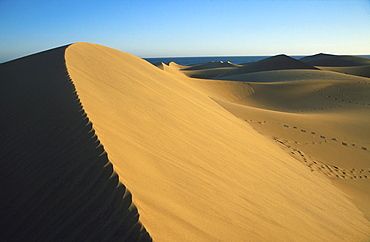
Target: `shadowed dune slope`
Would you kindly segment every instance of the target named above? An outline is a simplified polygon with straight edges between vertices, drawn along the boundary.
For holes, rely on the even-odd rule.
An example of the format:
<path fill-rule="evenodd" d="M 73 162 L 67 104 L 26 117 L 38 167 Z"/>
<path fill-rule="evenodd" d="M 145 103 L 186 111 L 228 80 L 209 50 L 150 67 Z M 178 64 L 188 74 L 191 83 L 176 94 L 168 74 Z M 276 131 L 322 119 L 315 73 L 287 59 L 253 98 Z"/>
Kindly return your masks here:
<path fill-rule="evenodd" d="M 212 100 L 201 89 L 203 85 L 197 86 L 190 83 L 185 75 L 166 72 L 137 57 L 102 46 L 85 43 L 76 43 L 66 49 L 67 68 L 85 110 L 119 177 L 132 193 L 134 202 L 140 212 L 140 219 L 155 241 L 265 241 L 269 240 L 296 241 L 362 241 L 370 236 L 370 223 L 342 192 L 333 186 L 327 178 L 313 174 L 308 167 L 298 162 L 275 143 L 254 130 L 248 123 L 239 119 Z M 232 90 L 234 95 L 224 94 L 225 98 L 239 97 L 238 91 L 227 85 L 220 85 L 221 89 Z M 244 91 L 251 90 L 247 84 Z M 213 91 L 218 93 L 216 84 Z"/>
<path fill-rule="evenodd" d="M 182 66 L 181 70 L 185 75 L 189 77 L 196 78 L 210 79 L 220 75 L 231 71 L 236 69 L 241 65 L 237 65 L 230 63 L 232 62 L 218 62 L 210 61 L 212 62 L 208 62 L 186 66 Z"/>
<path fill-rule="evenodd" d="M 167 65 L 168 67 L 168 65 L 162 62 L 159 62 L 152 64 L 160 69 L 164 70 Z"/>
<path fill-rule="evenodd" d="M 72 82 L 67 75 L 64 56 L 67 46 L 29 56 L 0 65 L 0 148 L 0 241 L 119 241 L 150 240 L 149 235 L 139 222 L 137 209 L 132 203 L 131 195 L 119 181 L 117 176 L 86 115 L 82 108 Z"/>
<path fill-rule="evenodd" d="M 274 56 L 258 61 L 250 63 L 231 71 L 216 77 L 217 78 L 223 77 L 243 74 L 248 73 L 265 71 L 274 70 L 298 69 L 318 69 L 308 64 L 307 64 L 288 56 L 281 54 L 283 55 L 278 55 Z"/>
<path fill-rule="evenodd" d="M 210 79 L 215 78 L 215 77 L 231 71 L 236 69 L 238 67 L 220 67 L 216 68 L 205 69 L 195 70 L 182 70 L 182 74 L 183 73 L 187 76 L 193 78 Z"/>
<path fill-rule="evenodd" d="M 225 62 L 219 61 L 220 62 L 211 61 L 209 62 L 201 63 L 188 66 L 185 66 L 181 69 L 186 70 L 195 70 L 210 69 L 217 68 L 228 67 L 232 67 L 236 66 L 236 65 L 229 62 Z"/>
<path fill-rule="evenodd" d="M 308 56 L 304 57 L 300 59 L 300 61 L 314 66 L 327 66 L 342 67 L 357 66 L 366 65 L 370 65 L 370 59 L 362 57 L 346 55 L 337 55 L 325 54 L 321 53 L 316 55 Z"/>

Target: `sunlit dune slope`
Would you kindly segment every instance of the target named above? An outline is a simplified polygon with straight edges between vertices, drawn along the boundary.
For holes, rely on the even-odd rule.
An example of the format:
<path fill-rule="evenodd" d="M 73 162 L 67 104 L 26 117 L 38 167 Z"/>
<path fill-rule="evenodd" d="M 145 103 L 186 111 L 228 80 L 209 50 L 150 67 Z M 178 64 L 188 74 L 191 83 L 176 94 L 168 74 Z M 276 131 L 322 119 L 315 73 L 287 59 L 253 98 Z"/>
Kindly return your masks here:
<path fill-rule="evenodd" d="M 122 184 L 120 184 L 104 149 L 97 138 L 90 122 L 82 108 L 66 69 L 64 57 L 66 46 L 5 63 L 0 65 L 0 134 L 0 241 L 118 241 L 151 240 L 138 220 L 138 211 L 132 203 L 131 195 Z"/>
<path fill-rule="evenodd" d="M 346 67 L 353 66 L 370 65 L 370 59 L 362 57 L 345 55 L 337 55 L 325 54 L 321 53 L 319 54 L 318 54 L 301 58 L 300 61 L 306 63 L 310 65 L 317 66 Z"/>
<path fill-rule="evenodd" d="M 370 211 L 369 207 L 370 199 L 369 195 L 365 191 L 370 191 L 370 142 L 369 121 L 370 117 L 369 106 L 370 83 L 368 78 L 354 76 L 328 71 L 306 70 L 275 70 L 231 76 L 225 80 L 211 80 L 189 79 L 189 83 L 211 97 L 221 105 L 236 116 L 248 122 L 258 131 L 274 140 L 299 161 L 310 168 L 313 172 L 323 174 L 332 180 L 335 185 L 347 193 L 366 216 L 370 219 Z"/>
<path fill-rule="evenodd" d="M 240 67 L 239 68 L 223 74 L 215 78 L 225 77 L 243 74 L 255 72 L 267 71 L 274 70 L 297 69 L 312 69 L 314 70 L 318 68 L 316 68 L 293 58 L 282 54 L 283 55 L 278 55 L 274 56 L 258 61 L 246 64 Z"/>
<path fill-rule="evenodd" d="M 257 132 L 248 123 L 236 117 L 214 101 L 199 87 L 190 82 L 189 78 L 180 73 L 164 71 L 138 58 L 122 52 L 93 44 L 78 43 L 68 47 L 66 51 L 67 70 L 75 86 L 83 107 L 121 180 L 133 194 L 133 200 L 140 213 L 140 220 L 154 239 L 158 241 L 264 241 L 268 240 L 309 241 L 362 241 L 370 236 L 370 223 L 342 192 L 334 187 L 325 177 L 316 175 L 306 166 L 298 162 L 273 141 Z M 216 85 L 212 89 L 224 98 L 240 97 L 236 94 L 221 94 Z M 233 87 L 221 84 L 221 89 L 238 91 Z M 245 85 L 245 91 L 249 91 L 251 86 Z"/>
<path fill-rule="evenodd" d="M 245 103 L 252 106 L 280 111 L 295 112 L 299 112 L 313 110 L 323 108 L 327 106 L 345 106 L 357 104 L 367 109 L 369 88 L 369 78 L 360 77 L 328 71 L 298 70 L 279 70 L 275 71 L 269 71 L 232 76 L 224 80 L 230 80 L 237 85 L 251 85 L 254 95 L 246 95 L 247 99 L 239 99 L 238 103 Z M 242 84 L 237 84 L 240 80 Z"/>

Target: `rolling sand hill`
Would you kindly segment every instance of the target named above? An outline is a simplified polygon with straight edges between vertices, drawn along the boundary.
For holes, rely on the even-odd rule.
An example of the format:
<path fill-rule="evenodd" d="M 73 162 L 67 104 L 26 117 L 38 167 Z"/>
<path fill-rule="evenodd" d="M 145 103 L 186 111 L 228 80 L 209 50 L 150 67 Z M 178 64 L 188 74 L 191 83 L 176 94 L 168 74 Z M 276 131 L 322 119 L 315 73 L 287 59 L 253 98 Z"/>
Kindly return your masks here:
<path fill-rule="evenodd" d="M 308 64 L 301 62 L 300 61 L 288 56 L 281 54 L 283 55 L 278 55 L 274 56 L 258 61 L 249 63 L 242 66 L 237 69 L 231 71 L 220 75 L 215 78 L 221 78 L 248 73 L 265 71 L 287 69 L 318 69 Z"/>
<path fill-rule="evenodd" d="M 231 71 L 236 69 L 240 67 L 240 65 L 233 64 L 229 62 L 217 62 L 211 61 L 213 62 L 208 62 L 187 66 L 182 66 L 181 69 L 184 74 L 189 77 L 195 78 L 210 79 L 220 75 Z"/>
<path fill-rule="evenodd" d="M 370 219 L 370 210 L 368 205 L 370 201 L 370 183 L 368 179 L 370 175 L 370 161 L 369 145 L 370 135 L 368 121 L 370 117 L 369 107 L 370 103 L 369 95 L 370 89 L 368 78 L 329 71 L 305 70 L 291 70 L 287 69 L 244 74 L 226 77 L 227 81 L 193 79 L 192 84 L 202 90 L 228 110 L 238 117 L 248 122 L 258 131 L 274 140 L 290 153 L 313 171 L 323 174 L 332 179 L 333 184 L 345 191 L 356 205 L 365 214 L 366 218 Z"/>
<path fill-rule="evenodd" d="M 327 67 L 321 66 L 317 68 L 320 68 L 322 70 L 332 71 L 341 73 L 353 75 L 357 76 L 361 76 L 370 78 L 370 65 L 362 65 L 364 66 L 359 66 L 341 67 Z"/>
<path fill-rule="evenodd" d="M 369 153 L 361 147 L 369 148 L 367 135 L 358 132 L 366 124 L 356 121 L 367 119 L 367 98 L 366 94 L 367 78 L 351 76 L 347 81 L 344 74 L 314 70 L 306 70 L 334 75 L 333 80 L 316 79 L 291 83 L 276 82 L 267 84 L 227 80 L 210 80 L 190 78 L 183 74 L 180 66 L 173 63 L 161 69 L 139 58 L 107 47 L 86 43 L 79 43 L 38 55 L 45 61 L 33 60 L 37 67 L 29 67 L 30 73 L 24 70 L 22 59 L 14 61 L 14 69 L 7 63 L 1 65 L 2 83 L 2 94 L 7 112 L 0 122 L 6 136 L 2 136 L 2 143 L 8 147 L 1 155 L 5 158 L 1 178 L 4 197 L 11 197 L 1 208 L 1 213 L 8 216 L 3 225 L 11 221 L 17 226 L 19 234 L 24 227 L 40 238 L 47 223 L 35 223 L 33 219 L 64 218 L 57 223 L 47 227 L 48 231 L 55 229 L 54 235 L 71 231 L 75 239 L 85 235 L 104 236 L 104 229 L 121 229 L 120 235 L 130 235 L 149 240 L 146 230 L 155 241 L 362 241 L 370 238 L 370 223 L 365 217 L 367 200 L 360 191 L 366 192 L 368 181 L 362 174 L 367 161 L 352 159 L 346 167 L 341 160 L 336 166 L 317 155 L 326 152 L 307 148 L 320 146 L 319 142 L 327 140 L 328 154 L 346 148 L 355 155 Z M 130 204 L 131 208 L 109 206 L 109 200 L 119 205 L 121 200 L 114 200 L 117 180 L 105 190 L 105 184 L 109 183 L 111 173 L 97 181 L 95 174 L 85 167 L 97 166 L 94 171 L 103 173 L 105 162 L 111 162 L 120 182 L 132 192 L 132 199 L 140 215 L 139 219 L 128 192 L 119 184 L 125 205 Z M 101 216 L 110 216 L 98 209 L 113 212 L 99 231 L 89 227 L 90 217 L 78 216 L 87 214 L 100 221 Z M 55 196 L 67 194 L 77 181 L 82 183 L 73 187 L 73 194 L 89 194 L 95 199 L 77 200 L 84 195 L 58 200 Z M 36 199 L 44 188 L 58 192 L 40 200 Z M 333 180 L 329 179 L 352 167 L 355 173 Z M 304 99 L 320 98 L 314 106 L 304 104 Z M 86 206 L 76 216 L 73 212 L 75 204 Z M 33 203 L 49 212 L 36 214 Z M 104 163 L 94 158 L 94 153 L 104 154 Z M 285 96 L 280 100 L 263 99 L 273 93 L 277 97 Z M 58 72 L 48 65 L 59 59 Z M 96 212 L 87 209 L 104 200 L 104 206 L 95 207 Z M 320 165 L 326 165 L 329 175 L 319 171 Z M 351 144 L 346 146 L 335 143 L 330 138 Z M 76 107 L 68 106 L 67 98 L 74 100 Z M 316 143 L 310 146 L 302 142 L 309 139 Z M 301 100 L 302 105 L 291 104 L 291 100 Z M 15 235 L 4 228 L 2 234 Z M 357 96 L 358 87 L 364 89 L 361 95 Z M 22 80 L 21 86 L 10 80 Z M 27 180 L 20 179 L 24 174 L 28 174 Z M 63 91 L 63 85 L 69 86 L 68 91 Z M 81 128 L 77 124 L 81 118 L 83 124 Z M 126 210 L 133 211 L 128 215 L 123 215 Z M 338 94 L 344 101 L 335 100 Z M 72 118 L 73 109 L 78 117 Z M 92 126 L 84 128 L 90 120 Z M 37 179 L 30 179 L 35 172 Z"/>
<path fill-rule="evenodd" d="M 332 71 L 342 73 L 353 75 L 366 77 L 370 77 L 370 59 L 362 57 L 354 56 L 342 55 L 318 54 L 317 55 L 309 56 L 301 58 L 300 61 L 308 64 L 313 65 L 322 70 Z"/>
<path fill-rule="evenodd" d="M 301 58 L 300 61 L 306 63 L 310 65 L 317 66 L 339 67 L 360 66 L 366 65 L 370 65 L 370 59 L 362 57 L 345 55 L 336 55 L 320 53 L 321 54 L 318 54 Z"/>

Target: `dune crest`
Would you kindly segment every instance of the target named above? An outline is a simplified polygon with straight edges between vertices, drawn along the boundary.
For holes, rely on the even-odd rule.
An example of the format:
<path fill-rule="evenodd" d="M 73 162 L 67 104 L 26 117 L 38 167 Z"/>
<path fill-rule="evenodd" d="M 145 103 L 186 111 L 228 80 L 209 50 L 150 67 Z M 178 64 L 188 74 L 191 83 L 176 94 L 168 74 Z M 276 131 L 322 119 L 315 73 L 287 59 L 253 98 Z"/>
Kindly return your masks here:
<path fill-rule="evenodd" d="M 150 237 L 138 219 L 137 209 L 132 203 L 132 197 L 124 185 L 120 183 L 106 152 L 96 136 L 93 127 L 82 107 L 73 84 L 66 70 L 64 55 L 68 45 L 9 62 L 0 65 L 0 104 L 1 108 L 0 125 L 1 132 L 0 141 L 0 193 L 1 197 L 0 210 L 0 241 L 119 241 L 136 240 L 151 241 Z"/>
<path fill-rule="evenodd" d="M 223 241 L 262 240 L 337 241 L 341 240 L 358 241 L 368 238 L 370 234 L 370 224 L 342 191 L 334 187 L 326 177 L 314 173 L 283 150 L 273 141 L 257 132 L 251 125 L 238 118 L 208 97 L 210 95 L 221 95 L 224 100 L 233 101 L 244 98 L 232 84 L 215 83 L 208 94 L 205 90 L 207 83 L 198 84 L 185 76 L 161 70 L 141 59 L 125 53 L 102 46 L 85 43 L 77 43 L 68 47 L 65 54 L 67 69 L 84 109 L 121 180 L 133 194 L 133 200 L 139 211 L 141 221 L 155 241 L 196 241 L 219 240 Z M 243 90 L 252 98 L 255 90 L 246 85 Z"/>

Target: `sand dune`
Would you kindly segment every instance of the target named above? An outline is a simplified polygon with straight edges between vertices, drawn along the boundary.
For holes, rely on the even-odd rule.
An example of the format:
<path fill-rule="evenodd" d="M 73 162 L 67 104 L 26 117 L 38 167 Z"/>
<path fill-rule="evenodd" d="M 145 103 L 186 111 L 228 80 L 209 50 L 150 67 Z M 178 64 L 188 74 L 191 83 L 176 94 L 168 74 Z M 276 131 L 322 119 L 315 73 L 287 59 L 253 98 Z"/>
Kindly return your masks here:
<path fill-rule="evenodd" d="M 361 65 L 363 66 L 358 66 L 340 67 L 334 67 L 318 66 L 318 68 L 324 70 L 337 72 L 347 74 L 359 76 L 366 77 L 370 78 L 370 65 Z"/>
<path fill-rule="evenodd" d="M 236 66 L 236 65 L 229 62 L 225 62 L 221 61 L 218 62 L 212 61 L 208 62 L 202 63 L 199 64 L 196 64 L 183 68 L 183 70 L 201 70 L 208 69 L 219 68 L 232 67 Z"/>
<path fill-rule="evenodd" d="M 223 61 L 218 62 L 210 61 L 212 62 L 208 62 L 197 64 L 187 66 L 183 66 L 180 68 L 182 73 L 184 73 L 186 76 L 194 78 L 211 79 L 222 74 L 229 72 L 238 68 L 241 65 L 237 65 L 230 62 L 221 62 Z"/>
<path fill-rule="evenodd" d="M 299 60 L 310 65 L 317 66 L 325 66 L 344 67 L 355 66 L 370 65 L 370 59 L 362 57 L 345 55 L 337 55 L 325 54 L 322 53 L 311 56 L 307 56 L 302 58 Z"/>
<path fill-rule="evenodd" d="M 366 192 L 370 190 L 370 183 L 368 179 L 370 174 L 369 164 L 370 156 L 368 150 L 370 135 L 368 125 L 369 115 L 368 108 L 370 104 L 369 94 L 370 90 L 369 79 L 327 71 L 301 70 L 278 70 L 244 74 L 224 78 L 230 81 L 210 80 L 199 80 L 193 79 L 193 85 L 200 88 L 224 107 L 238 117 L 247 121 L 257 130 L 277 142 L 298 160 L 307 166 L 314 172 L 318 172 L 332 179 L 333 183 L 351 196 L 355 204 L 364 212 L 366 217 L 370 218 L 370 209 L 365 205 L 370 203 L 370 198 Z M 357 67 L 319 67 L 325 70 Z M 229 92 L 229 96 L 223 94 Z"/>
<path fill-rule="evenodd" d="M 283 55 L 279 55 L 271 57 L 258 61 L 246 64 L 239 68 L 223 74 L 215 78 L 231 76 L 249 73 L 256 72 L 275 70 L 298 69 L 317 69 L 317 68 L 290 57 L 282 54 Z"/>
<path fill-rule="evenodd" d="M 236 69 L 238 67 L 223 67 L 221 68 L 213 68 L 197 70 L 182 70 L 182 74 L 183 73 L 187 76 L 192 78 L 211 79 L 223 74 L 224 74 Z"/>
<path fill-rule="evenodd" d="M 104 149 L 97 138 L 90 122 L 81 106 L 73 85 L 67 74 L 64 57 L 66 46 L 44 52 L 0 65 L 1 86 L 0 103 L 1 110 L 0 123 L 1 134 L 0 139 L 0 165 L 0 192 L 1 196 L 0 211 L 0 241 L 107 241 L 150 240 L 149 236 L 138 221 L 137 209 L 132 203 L 131 195 L 124 186 L 120 184 Z"/>
<path fill-rule="evenodd" d="M 103 144 L 121 180 L 132 191 L 134 204 L 139 208 L 140 219 L 154 240 L 165 241 L 181 240 L 192 241 L 217 240 L 228 241 L 281 239 L 307 241 L 360 240 L 369 236 L 369 223 L 362 214 L 342 192 L 334 187 L 326 177 L 319 177 L 284 151 L 273 141 L 257 132 L 243 120 L 237 118 L 208 97 L 204 92 L 192 84 L 190 79 L 183 75 L 163 71 L 138 58 L 112 49 L 90 44 L 79 43 L 68 47 L 66 54 L 68 71 L 75 85 L 85 110 L 92 121 L 99 139 Z"/>
<path fill-rule="evenodd" d="M 156 241 L 364 241 L 370 237 L 366 192 L 369 184 L 364 172 L 368 171 L 369 135 L 359 131 L 367 127 L 368 79 L 322 70 L 296 70 L 260 71 L 258 78 L 265 79 L 275 76 L 281 82 L 267 83 L 248 82 L 241 80 L 210 80 L 191 78 L 185 75 L 184 67 L 173 63 L 159 65 L 161 69 L 135 56 L 102 46 L 86 43 L 79 43 L 37 55 L 44 60 L 34 59 L 26 63 L 37 63 L 28 71 L 22 70 L 25 59 L 1 65 L 1 72 L 5 77 L 1 97 L 8 114 L 1 118 L 2 142 L 7 149 L 0 154 L 5 158 L 1 177 L 2 187 L 1 195 L 11 198 L 0 206 L 4 224 L 15 224 L 9 229 L 2 227 L 1 234 L 7 237 L 32 234 L 37 238 L 60 238 L 65 231 L 71 239 L 102 238 L 113 241 L 119 238 L 151 239 L 146 232 Z M 325 158 L 345 154 L 344 148 L 356 159 L 334 163 Z M 282 81 L 283 76 L 309 76 L 300 80 Z M 190 71 L 214 70 L 225 67 L 203 67 Z M 132 198 L 123 185 L 118 185 L 117 179 L 132 192 Z M 111 162 L 118 176 L 112 176 Z M 90 200 L 81 211 L 76 208 Z M 45 212 L 37 213 L 39 207 L 46 208 Z M 22 80 L 21 85 L 9 80 Z M 45 189 L 40 199 L 35 199 Z M 20 233 L 25 226 L 27 232 Z"/>
<path fill-rule="evenodd" d="M 163 70 L 164 70 L 164 69 L 167 65 L 166 64 L 162 62 L 157 62 L 159 63 L 154 63 L 154 67 L 155 66 Z"/>

